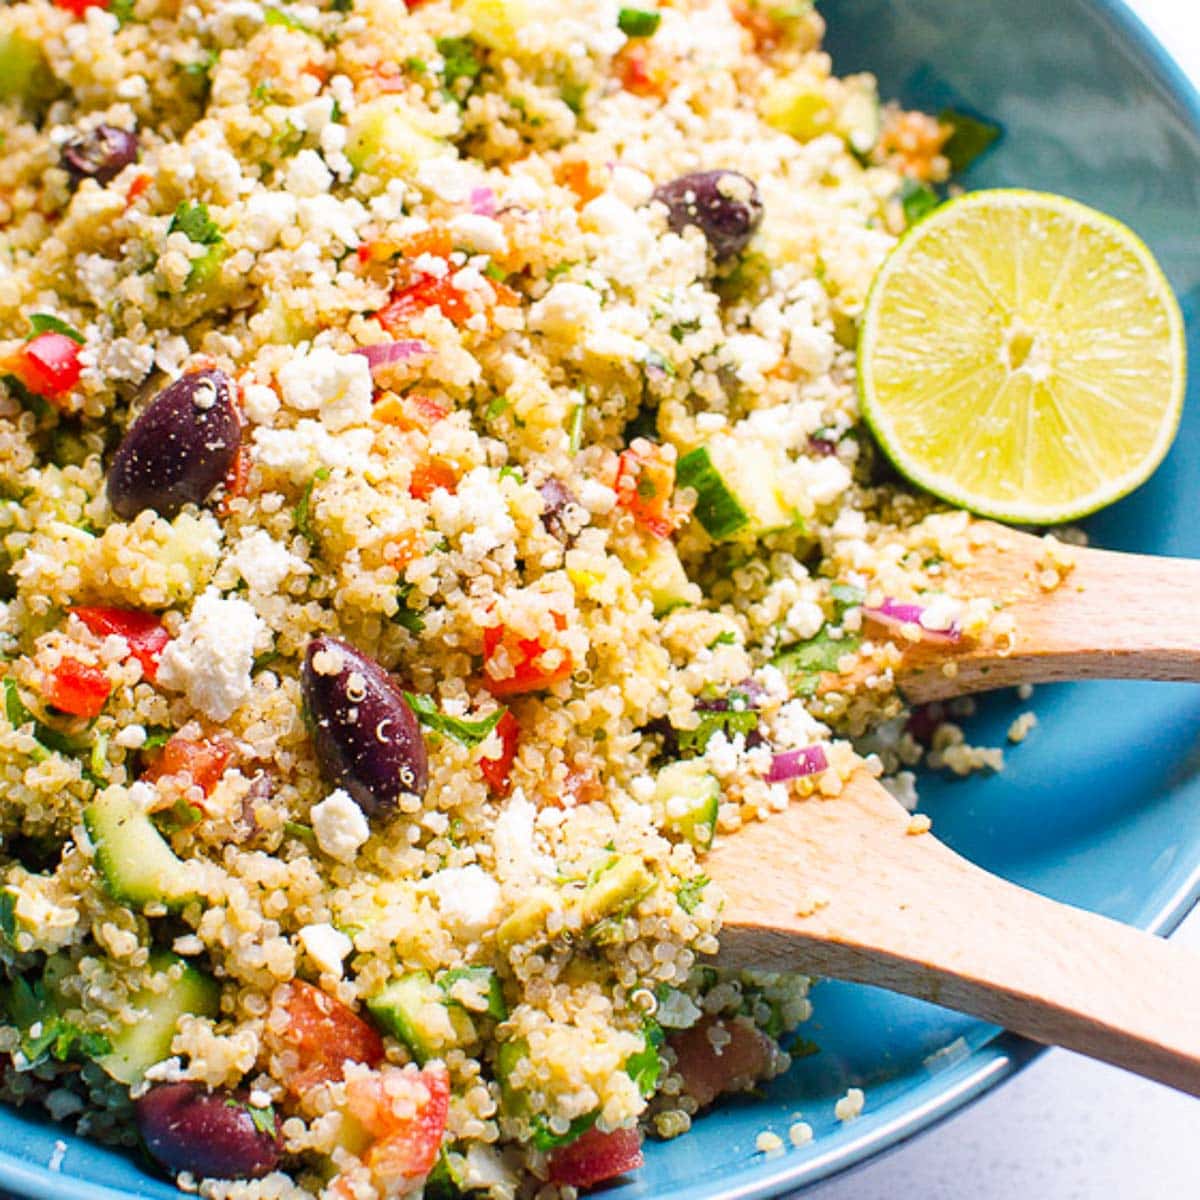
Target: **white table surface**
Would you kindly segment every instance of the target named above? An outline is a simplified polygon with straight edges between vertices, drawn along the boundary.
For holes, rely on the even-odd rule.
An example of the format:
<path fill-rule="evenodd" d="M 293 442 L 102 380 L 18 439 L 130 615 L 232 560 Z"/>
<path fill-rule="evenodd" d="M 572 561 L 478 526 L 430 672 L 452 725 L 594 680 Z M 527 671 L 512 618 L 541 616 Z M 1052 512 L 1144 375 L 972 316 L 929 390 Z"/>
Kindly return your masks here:
<path fill-rule="evenodd" d="M 926 1135 L 840 1179 L 804 1191 L 804 1200 L 1042 1200 L 1180 1200 L 1200 1196 L 1200 1101 L 1060 1050 L 1050 1051 L 1007 1084 Z M 1200 4 L 1195 0 L 1128 0 L 1196 80 L 1200 80 Z M 1200 913 L 1197 909 L 1174 937 L 1200 951 Z M 1180 1002 L 1200 1003 L 1196 996 Z"/>

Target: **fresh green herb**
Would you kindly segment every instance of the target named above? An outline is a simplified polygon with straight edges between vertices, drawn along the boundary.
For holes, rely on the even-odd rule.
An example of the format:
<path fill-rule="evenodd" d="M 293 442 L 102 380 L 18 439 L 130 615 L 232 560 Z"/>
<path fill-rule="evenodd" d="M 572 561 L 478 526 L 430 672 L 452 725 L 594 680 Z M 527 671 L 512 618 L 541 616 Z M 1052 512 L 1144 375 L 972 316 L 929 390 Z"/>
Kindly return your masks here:
<path fill-rule="evenodd" d="M 316 546 L 316 534 L 311 522 L 311 507 L 313 491 L 317 483 L 328 479 L 330 475 L 329 469 L 322 467 L 317 470 L 306 486 L 294 510 L 294 521 L 299 532 L 311 545 Z"/>
<path fill-rule="evenodd" d="M 330 9 L 335 12 L 344 13 L 353 12 L 353 0 L 331 0 Z"/>
<path fill-rule="evenodd" d="M 0 930 L 7 940 L 11 941 L 16 931 L 15 904 L 15 895 L 6 889 L 0 892 Z"/>
<path fill-rule="evenodd" d="M 246 1109 L 257 1132 L 266 1136 L 275 1137 L 277 1133 L 276 1114 L 273 1106 L 269 1104 L 262 1107 L 247 1104 Z M 234 1101 L 235 1106 L 239 1102 Z M 337 11 L 348 11 L 347 9 Z"/>
<path fill-rule="evenodd" d="M 315 36 L 314 31 L 291 14 L 280 8 L 267 5 L 264 9 L 264 20 L 266 25 L 283 27 Z"/>
<path fill-rule="evenodd" d="M 255 674 L 269 666 L 284 656 L 278 651 L 272 649 L 254 657 L 252 664 L 251 673 Z"/>
<path fill-rule="evenodd" d="M 827 625 L 813 638 L 785 649 L 772 659 L 772 663 L 784 674 L 794 695 L 806 698 L 815 694 L 823 672 L 837 672 L 840 657 L 855 652 L 861 640 L 850 634 L 834 639 Z"/>
<path fill-rule="evenodd" d="M 511 407 L 511 402 L 506 396 L 497 396 L 488 404 L 484 414 L 486 420 L 491 421 L 496 419 Z"/>
<path fill-rule="evenodd" d="M 134 19 L 134 12 L 136 0 L 113 0 L 108 9 L 118 21 L 120 27 L 124 27 Z"/>
<path fill-rule="evenodd" d="M 169 728 L 153 727 L 140 749 L 144 752 L 158 749 L 165 745 L 173 735 L 173 731 Z"/>
<path fill-rule="evenodd" d="M 507 710 L 502 707 L 480 720 L 472 721 L 447 715 L 440 711 L 431 697 L 405 692 L 405 698 L 422 725 L 448 736 L 467 748 L 473 748 L 485 740 L 499 722 Z"/>
<path fill-rule="evenodd" d="M 581 401 L 572 411 L 569 428 L 569 452 L 573 456 L 578 453 L 582 445 L 586 404 Z"/>
<path fill-rule="evenodd" d="M 575 260 L 566 260 L 555 264 L 546 270 L 545 278 L 548 282 L 553 282 L 577 265 Z"/>
<path fill-rule="evenodd" d="M 520 483 L 524 483 L 524 477 L 522 469 L 518 466 L 505 464 L 499 471 L 499 479 L 511 478 Z"/>
<path fill-rule="evenodd" d="M 45 332 L 55 332 L 66 336 L 79 345 L 84 344 L 85 338 L 75 329 L 58 317 L 47 313 L 34 313 L 29 318 L 31 329 L 30 338 Z"/>
<path fill-rule="evenodd" d="M 205 814 L 200 808 L 190 803 L 182 796 L 178 796 L 170 808 L 155 812 L 153 819 L 160 831 L 169 835 L 193 828 L 202 820 Z"/>
<path fill-rule="evenodd" d="M 272 94 L 272 88 L 270 83 L 266 81 L 261 81 L 253 87 L 252 96 L 255 100 L 262 103 L 266 103 L 270 101 Z"/>
<path fill-rule="evenodd" d="M 211 72 L 219 57 L 217 51 L 210 49 L 199 59 L 184 63 L 181 68 L 185 75 L 192 79 L 207 84 L 210 78 Z"/>
<path fill-rule="evenodd" d="M 90 743 L 86 736 L 66 734 L 38 720 L 21 699 L 16 681 L 10 676 L 3 680 L 5 714 L 12 728 L 18 729 L 27 724 L 32 724 L 34 737 L 37 743 L 32 757 L 37 761 L 43 761 L 52 750 L 75 758 L 90 752 Z"/>
<path fill-rule="evenodd" d="M 489 279 L 495 282 L 503 282 L 507 277 L 507 272 L 497 264 L 492 262 L 484 269 L 483 274 Z"/>
<path fill-rule="evenodd" d="M 220 244 L 223 240 L 223 235 L 220 229 L 211 218 L 206 203 L 183 201 L 177 207 L 170 224 L 168 232 L 182 232 L 191 242 L 208 246 Z"/>
<path fill-rule="evenodd" d="M 571 80 L 563 84 L 560 91 L 561 98 L 570 110 L 577 116 L 581 115 L 583 110 L 583 104 L 587 91 L 587 84 Z"/>
<path fill-rule="evenodd" d="M 712 649 L 718 646 L 737 644 L 737 636 L 733 631 L 727 630 L 720 634 L 708 644 L 708 649 Z"/>
<path fill-rule="evenodd" d="M 447 89 L 452 89 L 459 79 L 468 79 L 474 87 L 474 82 L 482 72 L 483 65 L 477 45 L 469 37 L 443 37 L 436 40 L 436 47 L 443 60 L 442 73 L 444 84 Z"/>
<path fill-rule="evenodd" d="M 43 980 L 31 982 L 17 975 L 3 994 L 4 1005 L 12 1022 L 21 1032 L 20 1050 L 27 1062 L 34 1065 L 49 1053 L 60 1063 L 77 1054 L 90 1058 L 100 1057 L 111 1050 L 109 1040 L 101 1035 L 84 1030 L 61 1017 L 46 992 Z"/>
<path fill-rule="evenodd" d="M 407 71 L 416 76 L 424 75 L 428 69 L 426 62 L 418 57 L 409 57 L 404 60 L 404 65 Z"/>
<path fill-rule="evenodd" d="M 550 1129 L 548 1121 L 543 1114 L 535 1114 L 531 1121 L 532 1131 L 531 1142 L 536 1149 L 545 1152 L 570 1144 L 592 1128 L 600 1113 L 596 1111 L 574 1119 L 570 1124 L 566 1132 L 562 1134 L 556 1134 Z"/>
<path fill-rule="evenodd" d="M 995 124 L 966 113 L 947 108 L 938 113 L 938 121 L 953 126 L 953 133 L 943 147 L 943 153 L 950 163 L 953 173 L 958 174 L 965 170 L 1002 136 L 1002 129 Z"/>
<path fill-rule="evenodd" d="M 907 226 L 911 226 L 938 207 L 942 201 L 937 192 L 927 184 L 911 179 L 906 179 L 900 193 L 900 199 Z"/>
<path fill-rule="evenodd" d="M 702 322 L 697 318 L 687 320 L 673 323 L 670 327 L 669 331 L 670 335 L 677 343 L 682 342 L 685 336 L 690 333 L 699 330 Z"/>
<path fill-rule="evenodd" d="M 648 1018 L 645 1023 L 645 1039 L 643 1048 L 629 1057 L 624 1064 L 625 1071 L 638 1088 L 644 1099 L 653 1095 L 662 1069 L 662 1063 L 658 1048 L 662 1045 L 665 1039 L 661 1026 L 655 1021 Z"/>
<path fill-rule="evenodd" d="M 402 581 L 397 588 L 398 607 L 396 613 L 392 615 L 391 621 L 415 635 L 423 632 L 425 625 L 424 618 L 407 604 L 413 589 L 413 585 L 406 581 Z"/>
<path fill-rule="evenodd" d="M 709 878 L 702 874 L 685 881 L 678 889 L 676 894 L 679 905 L 688 914 L 693 913 L 701 901 L 703 892 L 710 882 Z"/>
<path fill-rule="evenodd" d="M 109 736 L 104 733 L 96 733 L 90 753 L 82 771 L 83 777 L 99 789 L 108 786 L 108 760 L 107 756 L 109 741 Z"/>
<path fill-rule="evenodd" d="M 657 31 L 661 21 L 661 13 L 630 7 L 623 7 L 619 10 L 618 19 L 618 28 L 630 38 L 649 38 Z"/>
<path fill-rule="evenodd" d="M 740 709 L 731 708 L 723 711 L 702 710 L 697 728 L 675 731 L 680 751 L 686 757 L 703 754 L 710 740 L 720 730 L 730 741 L 739 734 L 746 736 L 757 728 L 759 716 L 755 710 L 747 707 Z M 731 701 L 741 693 L 730 692 Z"/>
<path fill-rule="evenodd" d="M 290 820 L 284 820 L 283 827 L 286 833 L 311 845 L 317 844 L 314 831 L 311 826 Z"/>

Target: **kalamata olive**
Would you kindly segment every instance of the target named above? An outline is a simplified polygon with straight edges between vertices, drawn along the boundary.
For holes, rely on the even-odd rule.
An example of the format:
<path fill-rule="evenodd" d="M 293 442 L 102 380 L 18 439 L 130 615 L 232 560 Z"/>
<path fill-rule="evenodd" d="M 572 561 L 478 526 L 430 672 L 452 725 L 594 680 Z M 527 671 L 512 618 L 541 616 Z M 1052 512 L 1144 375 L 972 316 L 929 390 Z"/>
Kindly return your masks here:
<path fill-rule="evenodd" d="M 735 171 L 715 170 L 684 175 L 657 188 L 653 197 L 668 208 L 668 225 L 676 234 L 691 224 L 701 230 L 718 261 L 732 258 L 744 250 L 762 218 L 763 208 L 755 182 Z"/>
<path fill-rule="evenodd" d="M 213 369 L 186 374 L 165 388 L 130 426 L 116 452 L 107 476 L 107 493 L 114 512 L 129 520 L 145 509 L 152 509 L 166 518 L 174 517 L 186 503 L 202 503 L 225 478 L 235 459 L 241 439 L 241 424 L 233 400 L 231 382 L 223 372 Z"/>
<path fill-rule="evenodd" d="M 93 178 L 103 186 L 116 177 L 124 167 L 137 160 L 139 148 L 137 134 L 101 123 L 89 133 L 67 143 L 62 149 L 61 164 L 77 183 L 86 178 Z"/>
<path fill-rule="evenodd" d="M 402 792 L 423 796 L 428 783 L 427 753 L 418 721 L 399 688 L 379 665 L 340 639 L 322 635 L 309 643 L 301 677 L 302 693 L 308 714 L 318 763 L 328 783 L 345 789 L 368 817 L 393 810 Z"/>
<path fill-rule="evenodd" d="M 226 1090 L 209 1091 L 193 1081 L 155 1085 L 136 1102 L 136 1123 L 149 1154 L 173 1176 L 187 1171 L 195 1176 L 228 1179 L 257 1179 L 276 1169 L 283 1150 L 279 1119 L 271 1110 L 251 1110 L 246 1098 Z"/>
<path fill-rule="evenodd" d="M 567 509 L 576 503 L 576 498 L 561 480 L 552 476 L 544 481 L 539 489 L 544 505 L 541 519 L 544 526 L 549 533 L 560 541 L 569 542 L 572 538 L 572 530 L 567 528 Z"/>

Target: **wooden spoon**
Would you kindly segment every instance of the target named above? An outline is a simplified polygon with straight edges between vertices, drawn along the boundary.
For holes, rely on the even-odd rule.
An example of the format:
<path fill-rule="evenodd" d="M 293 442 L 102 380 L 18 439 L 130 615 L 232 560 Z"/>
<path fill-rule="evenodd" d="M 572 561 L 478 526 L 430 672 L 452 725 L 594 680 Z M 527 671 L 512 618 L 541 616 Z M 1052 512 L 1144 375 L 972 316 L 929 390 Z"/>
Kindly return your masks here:
<path fill-rule="evenodd" d="M 1153 936 L 1038 895 L 995 877 L 966 861 L 927 832 L 863 769 L 857 770 L 838 798 L 795 801 L 788 810 L 729 835 L 706 859 L 705 870 L 726 894 L 719 965 L 796 971 L 872 984 L 965 1012 L 1047 1044 L 1060 1045 L 1200 1096 L 1200 958 Z"/>
<path fill-rule="evenodd" d="M 1200 561 L 1144 556 L 1084 548 L 1062 547 L 1076 563 L 1059 587 L 1047 591 L 1040 581 L 1049 566 L 1046 540 L 985 521 L 974 526 L 983 537 L 971 564 L 951 575 L 959 591 L 999 602 L 1016 620 L 1015 642 L 1009 647 L 992 640 L 951 644 L 905 643 L 895 682 L 909 703 L 922 703 L 969 693 L 1022 684 L 1085 679 L 1133 679 L 1200 682 Z M 826 674 L 821 692 L 859 690 L 876 669 L 865 663 L 846 675 Z M 884 637 L 880 630 L 867 628 L 868 636 Z"/>

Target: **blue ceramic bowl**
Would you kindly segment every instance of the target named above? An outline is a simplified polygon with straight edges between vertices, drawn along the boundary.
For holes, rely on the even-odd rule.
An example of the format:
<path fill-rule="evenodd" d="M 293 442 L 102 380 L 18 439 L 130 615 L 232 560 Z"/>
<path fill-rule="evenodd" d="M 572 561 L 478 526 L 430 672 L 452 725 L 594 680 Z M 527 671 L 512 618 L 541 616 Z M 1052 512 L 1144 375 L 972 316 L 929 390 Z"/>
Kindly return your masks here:
<path fill-rule="evenodd" d="M 1066 193 L 1111 213 L 1135 228 L 1156 252 L 1183 303 L 1193 361 L 1200 362 L 1200 97 L 1119 0 L 822 0 L 837 70 L 876 72 L 883 94 L 920 108 L 963 107 L 998 120 L 1007 131 L 1002 144 L 970 173 L 969 186 L 1017 185 Z M 1037 695 L 1038 727 L 1000 776 L 959 783 L 927 778 L 923 793 L 940 835 L 977 863 L 1035 889 L 1153 931 L 1169 931 L 1200 893 L 1200 745 L 1200 688 L 1115 684 L 1046 688 Z M 754 1101 L 735 1102 L 699 1120 L 690 1136 L 649 1149 L 646 1168 L 633 1181 L 605 1192 L 606 1200 L 739 1200 L 774 1195 L 843 1170 L 921 1130 L 1003 1080 L 1037 1053 L 1030 1045 L 973 1020 L 871 989 L 827 982 L 814 990 L 816 1014 L 805 1034 L 823 1047 Z M 39 1200 L 112 1200 L 178 1197 L 174 1188 L 145 1174 L 133 1159 L 69 1137 L 59 1173 L 46 1169 L 62 1131 L 36 1117 L 0 1108 L 0 1187 Z M 1200 557 L 1200 384 L 1196 382 L 1175 449 L 1149 485 L 1089 523 L 1095 542 L 1115 548 Z M 755 1136 L 766 1127 L 783 1134 L 799 1110 L 817 1131 L 815 1143 L 768 1160 L 754 1151 Z M 972 732 L 975 739 L 999 744 L 1019 704 L 1000 697 L 987 702 Z M 849 1084 L 868 1088 L 866 1113 L 845 1127 L 833 1119 L 833 1103 Z"/>

